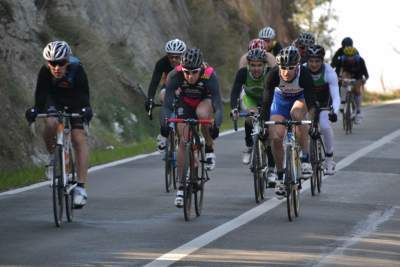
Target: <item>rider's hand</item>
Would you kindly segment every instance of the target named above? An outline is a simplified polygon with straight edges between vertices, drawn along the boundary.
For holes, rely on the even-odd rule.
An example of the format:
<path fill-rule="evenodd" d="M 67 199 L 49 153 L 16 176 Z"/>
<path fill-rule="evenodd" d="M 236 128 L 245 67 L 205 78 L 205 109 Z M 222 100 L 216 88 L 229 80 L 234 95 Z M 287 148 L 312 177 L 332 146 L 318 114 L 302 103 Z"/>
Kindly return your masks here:
<path fill-rule="evenodd" d="M 49 114 L 57 113 L 57 110 L 55 106 L 49 106 L 47 109 L 46 113 Z"/>
<path fill-rule="evenodd" d="M 154 103 L 152 98 L 148 98 L 147 100 L 146 98 L 145 104 L 145 108 L 147 112 L 150 110 L 153 105 L 153 103 Z"/>
<path fill-rule="evenodd" d="M 239 115 L 238 110 L 239 109 L 235 108 L 231 110 L 230 115 L 233 120 L 237 120 L 238 118 L 238 113 Z"/>
<path fill-rule="evenodd" d="M 330 121 L 333 122 L 337 122 L 337 114 L 333 112 L 330 112 L 328 116 Z"/>
<path fill-rule="evenodd" d="M 215 125 L 213 125 L 213 126 L 209 128 L 210 136 L 211 136 L 213 140 L 217 138 L 219 135 L 219 128 Z"/>
<path fill-rule="evenodd" d="M 34 122 L 36 118 L 38 113 L 36 108 L 34 107 L 30 107 L 32 108 L 27 109 L 25 113 L 25 117 L 28 122 L 28 123 L 32 123 Z"/>
<path fill-rule="evenodd" d="M 309 129 L 309 134 L 311 138 L 316 139 L 319 137 L 319 133 L 317 125 L 313 124 L 312 124 Z"/>
<path fill-rule="evenodd" d="M 93 113 L 91 107 L 85 107 L 83 108 L 82 108 L 80 113 L 82 117 L 85 122 L 89 123 L 93 116 Z"/>

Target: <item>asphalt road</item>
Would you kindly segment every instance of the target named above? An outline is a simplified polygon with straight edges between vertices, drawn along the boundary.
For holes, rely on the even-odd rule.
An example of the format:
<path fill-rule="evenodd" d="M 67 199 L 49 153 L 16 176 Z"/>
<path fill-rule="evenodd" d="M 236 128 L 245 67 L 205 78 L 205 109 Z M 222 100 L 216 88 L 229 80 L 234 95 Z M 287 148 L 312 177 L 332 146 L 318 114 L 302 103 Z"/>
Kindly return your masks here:
<path fill-rule="evenodd" d="M 51 191 L 48 186 L 16 194 L 0 196 L 0 266 L 142 266 L 147 264 L 154 266 L 269 266 L 400 266 L 400 122 L 400 103 L 368 108 L 361 125 L 356 126 L 352 135 L 345 135 L 339 124 L 335 125 L 337 173 L 323 181 L 323 193 L 313 198 L 308 188 L 301 192 L 301 216 L 292 222 L 287 221 L 285 202 L 276 199 L 272 190 L 267 190 L 267 200 L 257 206 L 254 200 L 251 175 L 247 167 L 241 164 L 241 155 L 244 145 L 242 132 L 227 135 L 217 140 L 217 168 L 211 174 L 211 181 L 207 182 L 203 214 L 189 223 L 184 221 L 183 210 L 173 207 L 174 193 L 164 193 L 163 176 L 163 163 L 159 156 L 151 156 L 93 172 L 89 176 L 89 202 L 83 210 L 75 212 L 75 220 L 71 223 L 64 223 L 61 228 L 55 228 L 52 216 Z"/>

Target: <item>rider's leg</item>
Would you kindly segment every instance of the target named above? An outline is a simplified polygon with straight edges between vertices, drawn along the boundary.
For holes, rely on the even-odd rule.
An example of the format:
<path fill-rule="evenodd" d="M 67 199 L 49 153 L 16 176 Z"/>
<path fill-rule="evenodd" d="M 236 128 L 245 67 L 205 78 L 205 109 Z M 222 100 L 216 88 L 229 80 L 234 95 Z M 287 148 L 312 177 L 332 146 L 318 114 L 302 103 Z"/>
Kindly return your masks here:
<path fill-rule="evenodd" d="M 159 96 L 159 101 L 161 105 L 163 105 L 165 96 L 166 89 L 164 88 L 163 87 L 160 91 Z"/>
<path fill-rule="evenodd" d="M 328 118 L 329 118 L 328 111 L 321 111 L 319 120 L 321 133 L 323 138 L 325 149 L 325 163 L 324 161 L 326 173 L 328 175 L 333 175 L 334 173 L 335 165 L 336 165 L 333 159 L 334 145 L 334 138 L 333 131 Z"/>
<path fill-rule="evenodd" d="M 281 125 L 272 125 L 274 126 L 269 126 L 269 136 L 271 141 L 272 151 L 275 161 L 278 173 L 284 173 L 283 164 L 284 151 L 283 142 L 285 134 L 285 127 Z M 282 121 L 286 118 L 281 115 L 272 115 L 270 119 L 270 120 L 275 121 Z"/>
<path fill-rule="evenodd" d="M 87 178 L 88 170 L 88 164 L 89 148 L 88 144 L 87 135 L 84 129 L 73 129 L 71 134 L 71 138 L 74 149 L 76 154 L 77 172 L 78 179 L 78 183 L 85 184 Z"/>
<path fill-rule="evenodd" d="M 361 109 L 361 102 L 362 96 L 361 92 L 362 84 L 362 80 L 357 80 L 355 83 L 352 91 L 354 95 L 355 100 L 356 112 L 359 113 L 360 113 Z"/>
<path fill-rule="evenodd" d="M 309 151 L 308 125 L 304 125 L 296 127 L 296 136 L 297 140 L 300 145 L 303 155 L 305 154 L 308 155 Z M 307 110 L 306 105 L 304 99 L 300 100 L 296 100 L 293 105 L 291 111 L 291 118 L 294 120 L 303 120 L 306 118 Z"/>
<path fill-rule="evenodd" d="M 215 167 L 216 157 L 214 151 L 213 144 L 213 140 L 212 138 L 209 130 L 211 126 L 207 125 L 202 125 L 201 128 L 202 133 L 205 139 L 206 144 L 205 146 L 206 168 L 208 170 L 213 170 Z M 196 109 L 196 114 L 199 120 L 200 119 L 210 119 L 212 118 L 213 110 L 212 103 L 211 99 L 203 99 L 199 104 Z"/>
<path fill-rule="evenodd" d="M 45 142 L 47 151 L 51 154 L 53 154 L 55 146 L 55 137 L 57 133 L 57 127 L 58 123 L 56 118 L 46 118 L 45 121 L 44 131 L 43 134 L 43 138 Z"/>

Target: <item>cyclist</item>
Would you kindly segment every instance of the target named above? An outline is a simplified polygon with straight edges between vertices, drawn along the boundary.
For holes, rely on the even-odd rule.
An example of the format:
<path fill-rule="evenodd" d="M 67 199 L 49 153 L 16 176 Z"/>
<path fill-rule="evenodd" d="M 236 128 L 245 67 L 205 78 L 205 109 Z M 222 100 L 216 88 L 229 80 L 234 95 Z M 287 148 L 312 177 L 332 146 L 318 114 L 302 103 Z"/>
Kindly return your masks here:
<path fill-rule="evenodd" d="M 240 97 L 240 104 L 242 112 L 253 112 L 258 113 L 258 107 L 261 106 L 263 89 L 267 74 L 270 69 L 267 64 L 267 52 L 261 48 L 256 48 L 249 50 L 247 57 L 248 65 L 238 70 L 231 92 L 231 115 L 235 118 L 237 118 L 238 112 L 238 100 Z M 246 118 L 245 125 L 245 138 L 246 150 L 244 151 L 242 160 L 244 164 L 249 164 L 253 144 L 253 140 L 251 135 L 252 131 L 252 122 L 251 118 Z M 270 147 L 268 146 L 269 169 L 267 175 L 268 179 L 272 184 L 276 179 L 276 175 L 274 171 L 274 165 L 272 153 Z"/>
<path fill-rule="evenodd" d="M 277 41 L 275 40 L 276 34 L 274 29 L 270 27 L 267 26 L 259 31 L 259 38 L 263 40 L 264 40 L 267 52 L 272 53 L 276 57 L 282 48 L 282 45 Z"/>
<path fill-rule="evenodd" d="M 314 118 L 315 108 L 316 104 L 315 101 L 313 81 L 310 73 L 305 67 L 299 64 L 300 60 L 300 55 L 297 49 L 293 46 L 288 46 L 280 51 L 276 59 L 278 66 L 272 69 L 268 74 L 264 88 L 262 114 L 264 120 L 282 121 L 290 119 L 297 120 L 301 120 L 305 119 L 308 111 L 312 120 Z M 283 174 L 284 176 L 283 161 L 284 153 L 283 142 L 285 134 L 285 126 L 277 125 L 270 128 L 270 137 L 272 145 L 272 149 L 277 169 L 277 174 L 278 178 L 276 184 L 275 191 L 278 197 L 283 197 L 285 193 L 285 189 L 283 183 Z M 301 160 L 301 169 L 303 178 L 309 178 L 312 174 L 312 169 L 309 156 L 309 148 L 307 130 L 308 126 L 297 126 L 296 135 L 302 151 Z M 310 127 L 309 134 L 315 136 L 316 132 L 316 128 Z"/>
<path fill-rule="evenodd" d="M 337 75 L 331 66 L 324 62 L 325 50 L 321 45 L 312 45 L 307 50 L 307 62 L 305 65 L 309 70 L 313 79 L 316 98 L 320 105 L 320 107 L 328 107 L 332 104 L 333 112 L 326 110 L 321 111 L 319 115 L 319 123 L 325 147 L 325 169 L 327 175 L 334 175 L 335 163 L 333 160 L 334 144 L 334 137 L 332 128 L 329 121 L 336 122 L 340 104 L 340 99 Z"/>
<path fill-rule="evenodd" d="M 306 63 L 307 59 L 306 55 L 306 51 L 308 47 L 315 44 L 315 38 L 313 34 L 309 32 L 302 32 L 298 35 L 300 36 L 294 41 L 292 45 L 296 47 L 298 50 L 301 57 L 300 62 L 301 64 Z"/>
<path fill-rule="evenodd" d="M 219 136 L 219 127 L 221 126 L 223 115 L 223 109 L 218 80 L 213 68 L 203 64 L 203 55 L 199 48 L 190 48 L 182 56 L 180 65 L 170 72 L 167 79 L 165 100 L 163 108 L 166 119 L 170 117 L 172 113 L 174 98 L 178 98 L 176 105 L 176 114 L 178 118 L 187 118 L 210 119 L 215 112 L 215 122 L 213 126 L 203 126 L 201 130 L 205 140 L 206 166 L 207 170 L 213 170 L 215 166 L 215 156 L 213 146 L 213 140 Z M 178 165 L 178 177 L 182 177 L 184 154 L 185 139 L 187 139 L 187 127 L 183 124 L 178 124 L 177 128 L 180 139 L 177 161 Z M 176 194 L 175 205 L 182 208 L 183 202 L 183 186 L 180 185 Z M 165 120 L 161 120 L 161 132 L 164 137 L 168 136 L 169 127 Z"/>
<path fill-rule="evenodd" d="M 153 73 L 151 81 L 148 88 L 148 96 L 145 103 L 145 108 L 147 113 L 154 102 L 154 99 L 158 85 L 161 83 L 161 88 L 159 95 L 159 100 L 161 104 L 164 102 L 166 78 L 169 72 L 179 65 L 181 56 L 186 50 L 186 44 L 182 40 L 178 39 L 172 39 L 165 44 L 165 49 L 166 55 L 159 59 L 156 64 Z M 157 137 L 158 148 L 160 151 L 164 151 L 166 144 L 166 138 L 159 134 Z M 161 112 L 160 116 L 163 118 L 164 117 Z"/>
<path fill-rule="evenodd" d="M 357 50 L 353 47 L 345 47 L 343 50 L 344 55 L 340 57 L 336 70 L 339 74 L 338 76 L 342 78 L 352 78 L 356 79 L 354 86 L 352 91 L 354 95 L 356 110 L 356 114 L 354 122 L 356 124 L 360 123 L 362 118 L 361 111 L 362 87 L 365 83 L 369 76 L 364 59 L 359 55 Z M 344 95 L 344 92 L 341 93 Z"/>
<path fill-rule="evenodd" d="M 247 56 L 250 50 L 252 49 L 259 48 L 263 50 L 265 50 L 265 43 L 263 40 L 259 39 L 254 39 L 250 41 L 248 47 L 248 51 L 240 58 L 239 65 L 239 69 L 245 67 L 247 67 L 248 63 Z M 267 66 L 272 67 L 276 65 L 276 62 L 275 58 L 271 53 L 267 52 L 266 55 L 266 60 Z"/>
<path fill-rule="evenodd" d="M 69 45 L 63 41 L 54 41 L 46 45 L 43 51 L 43 56 L 47 63 L 39 71 L 35 93 L 35 105 L 27 110 L 25 115 L 29 123 L 34 122 L 38 113 L 51 113 L 66 108 L 71 113 L 81 113 L 83 118 L 75 118 L 71 119 L 72 132 L 71 133 L 72 141 L 77 157 L 77 186 L 74 190 L 74 204 L 76 208 L 81 208 L 87 203 L 87 194 L 85 188 L 85 184 L 87 179 L 88 159 L 89 150 L 87 136 L 83 126 L 84 123 L 88 123 L 92 117 L 92 112 L 89 99 L 89 89 L 87 77 L 83 67 L 77 58 L 73 57 Z M 55 136 L 58 122 L 55 118 L 47 118 L 45 121 L 45 127 L 43 135 L 47 150 L 51 154 L 49 167 L 54 159 Z M 47 177 L 52 178 L 52 174 Z M 48 167 L 48 174 L 50 172 Z"/>
<path fill-rule="evenodd" d="M 339 59 L 342 55 L 343 57 L 343 49 L 346 47 L 353 47 L 353 41 L 350 37 L 346 37 L 342 40 L 341 45 L 341 47 L 336 51 L 332 59 L 331 66 L 334 68 L 336 68 L 339 62 Z"/>

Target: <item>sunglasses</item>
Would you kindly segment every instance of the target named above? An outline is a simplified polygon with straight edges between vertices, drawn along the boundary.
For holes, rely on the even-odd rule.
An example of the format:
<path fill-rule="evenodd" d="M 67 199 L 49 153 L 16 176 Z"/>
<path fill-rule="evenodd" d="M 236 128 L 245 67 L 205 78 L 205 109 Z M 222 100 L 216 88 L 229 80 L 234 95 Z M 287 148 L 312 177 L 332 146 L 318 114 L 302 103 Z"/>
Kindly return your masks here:
<path fill-rule="evenodd" d="M 297 66 L 298 65 L 294 65 L 292 66 L 280 66 L 280 69 L 283 70 L 294 70 Z"/>
<path fill-rule="evenodd" d="M 67 60 L 60 60 L 58 61 L 48 61 L 49 64 L 53 67 L 59 66 L 61 67 L 65 66 L 68 62 Z"/>
<path fill-rule="evenodd" d="M 193 70 L 182 68 L 182 72 L 183 70 L 184 74 L 191 75 L 198 74 L 196 73 L 200 72 L 201 68 L 191 69 Z"/>
<path fill-rule="evenodd" d="M 250 63 L 249 66 L 252 68 L 260 68 L 264 66 L 265 65 L 261 63 L 259 64 Z"/>

